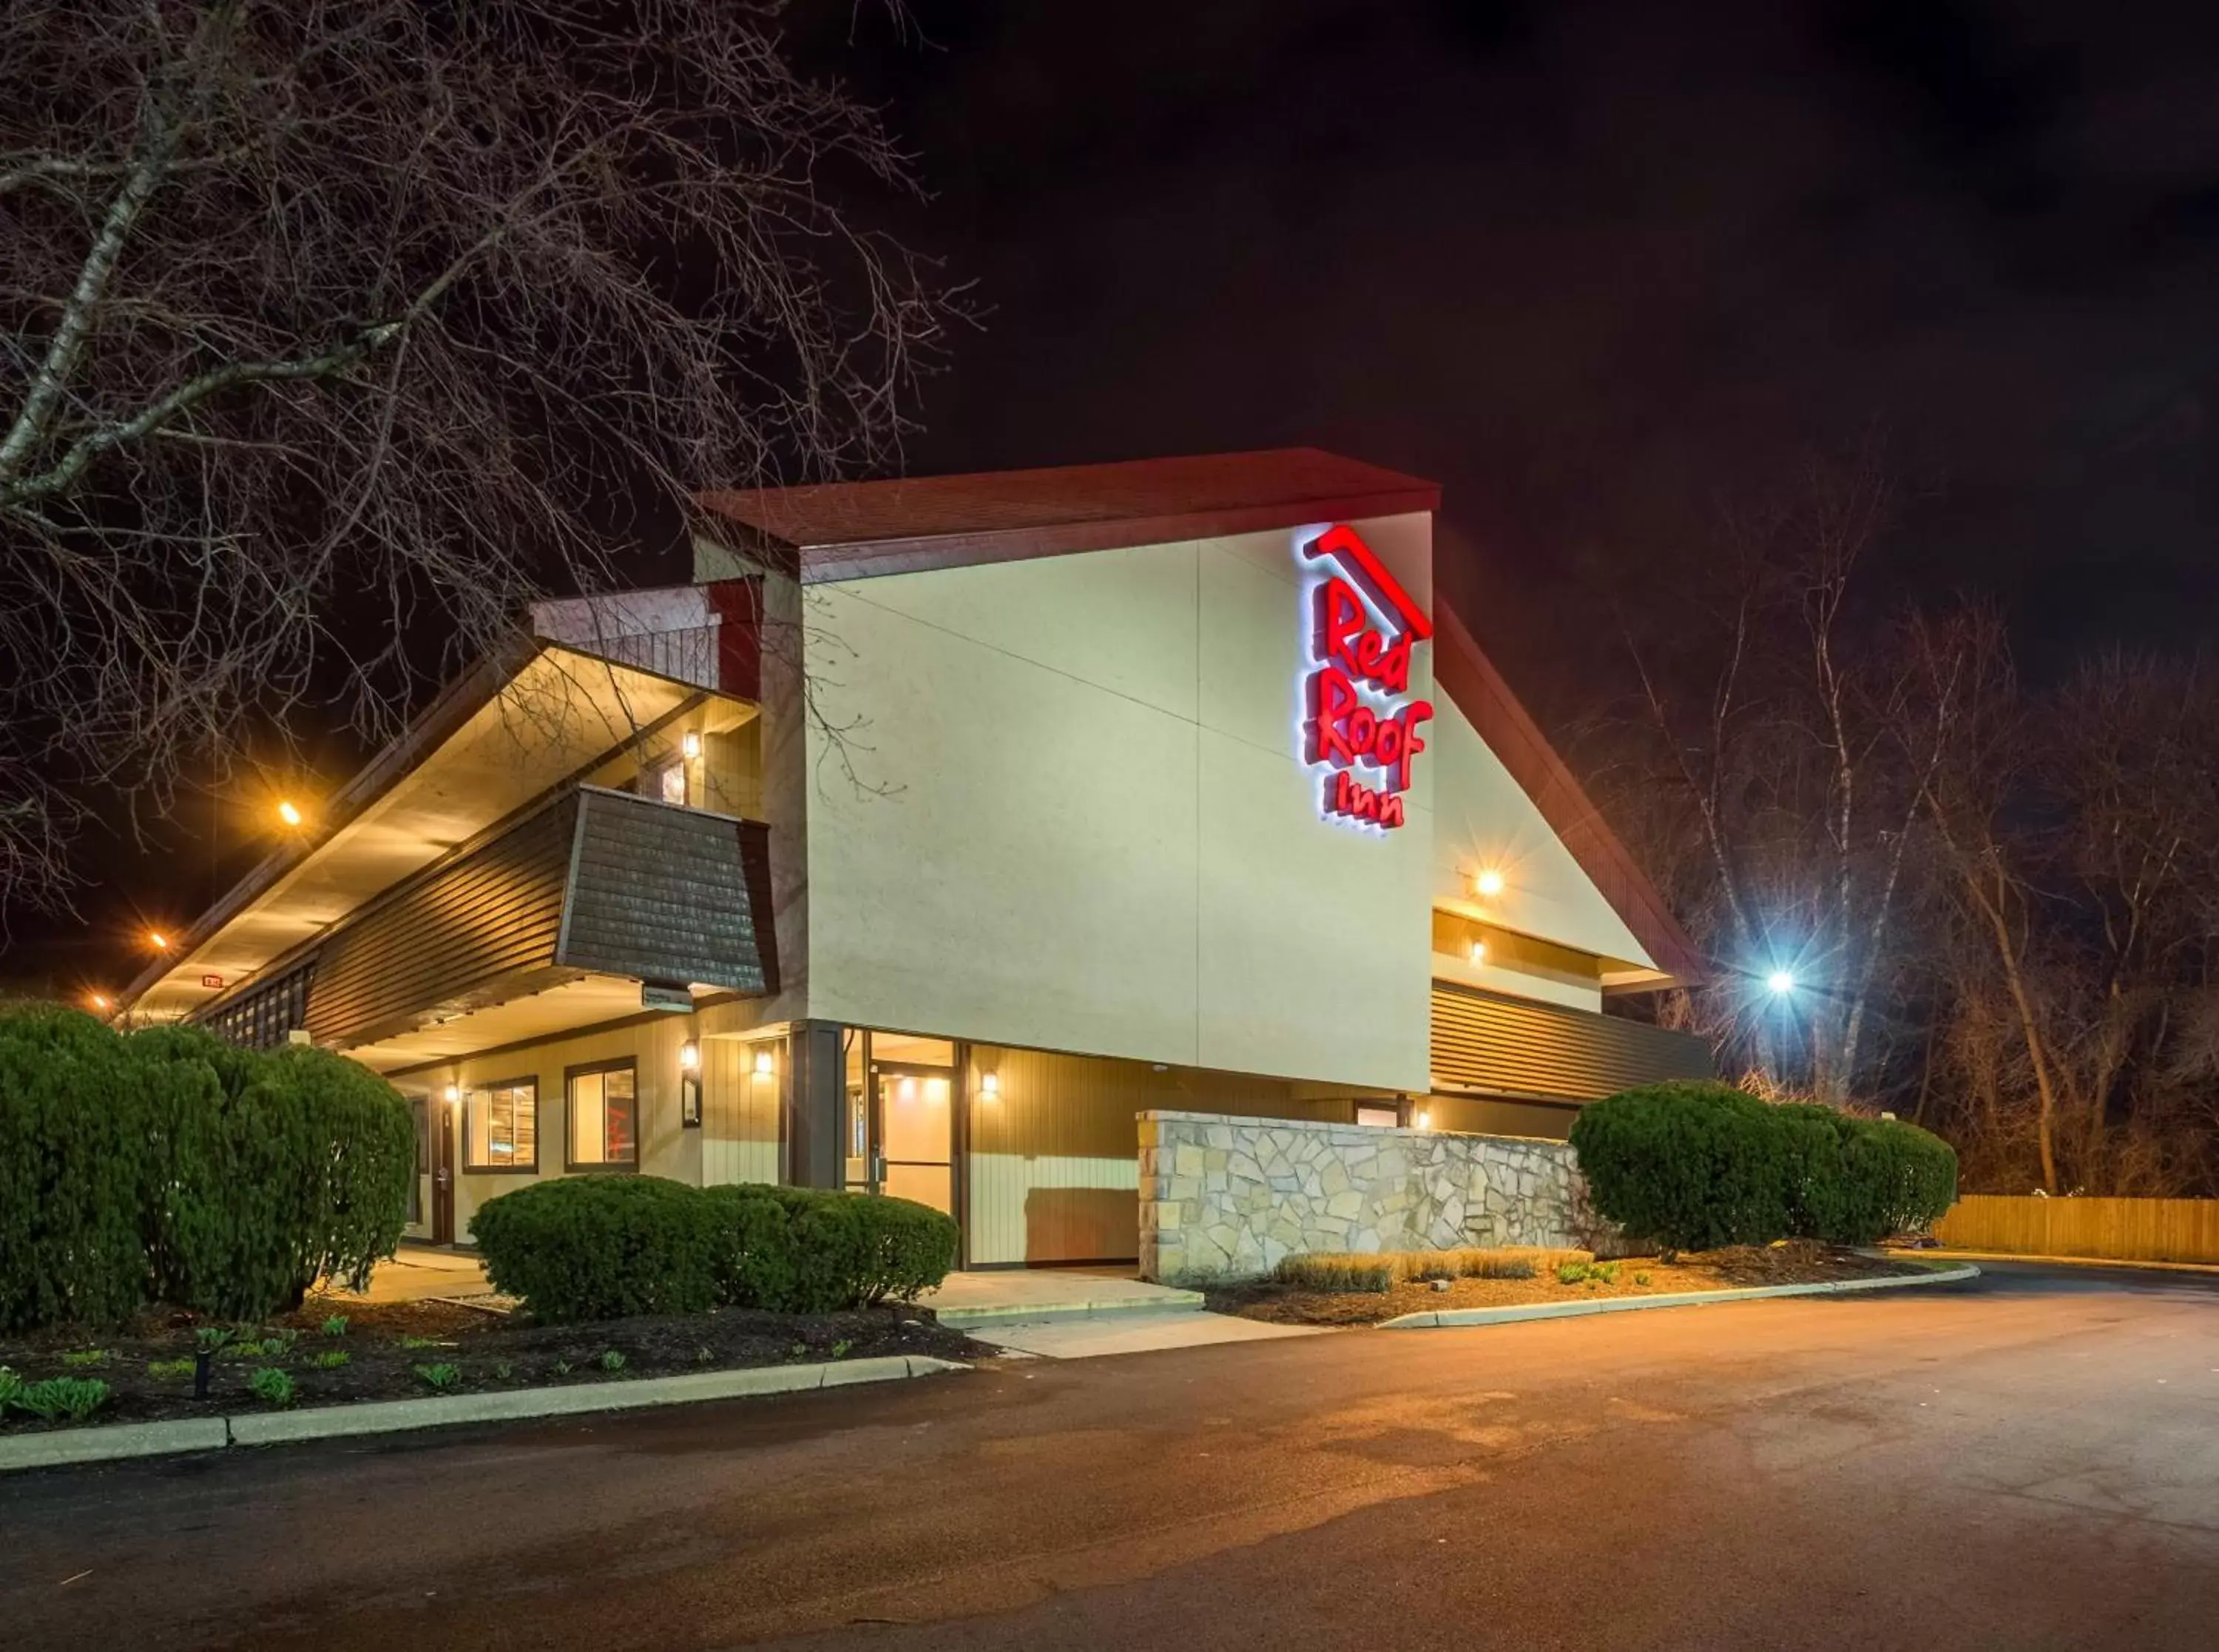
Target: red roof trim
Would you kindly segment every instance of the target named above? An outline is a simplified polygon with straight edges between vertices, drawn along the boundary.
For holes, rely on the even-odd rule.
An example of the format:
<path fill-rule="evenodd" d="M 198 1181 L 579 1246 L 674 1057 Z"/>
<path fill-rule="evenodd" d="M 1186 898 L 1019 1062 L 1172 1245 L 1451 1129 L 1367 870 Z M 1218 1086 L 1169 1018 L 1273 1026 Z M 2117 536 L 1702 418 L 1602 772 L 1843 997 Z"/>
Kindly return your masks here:
<path fill-rule="evenodd" d="M 1709 974 L 1700 954 L 1648 877 L 1606 823 L 1570 771 L 1451 608 L 1436 596 L 1433 666 L 1436 682 L 1464 714 L 1661 970 L 1681 984 L 1698 984 Z"/>
<path fill-rule="evenodd" d="M 1429 481 L 1316 450 L 1290 449 L 1027 470 L 703 494 L 698 502 L 705 512 L 745 531 L 749 550 L 799 569 L 803 581 L 811 584 L 1437 510 L 1440 489 Z"/>

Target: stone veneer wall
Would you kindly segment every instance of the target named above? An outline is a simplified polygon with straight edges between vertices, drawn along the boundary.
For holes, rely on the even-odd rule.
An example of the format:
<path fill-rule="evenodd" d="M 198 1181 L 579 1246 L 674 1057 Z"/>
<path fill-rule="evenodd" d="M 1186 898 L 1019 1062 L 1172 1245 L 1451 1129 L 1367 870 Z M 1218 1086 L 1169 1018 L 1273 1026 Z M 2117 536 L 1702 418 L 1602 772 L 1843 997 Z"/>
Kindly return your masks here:
<path fill-rule="evenodd" d="M 1140 1115 L 1140 1271 L 1144 1278 L 1169 1282 L 1261 1276 L 1289 1253 L 1425 1250 L 1513 1245 L 1592 1248 L 1600 1229 L 1569 1143 L 1545 1140 L 1151 1110 Z"/>

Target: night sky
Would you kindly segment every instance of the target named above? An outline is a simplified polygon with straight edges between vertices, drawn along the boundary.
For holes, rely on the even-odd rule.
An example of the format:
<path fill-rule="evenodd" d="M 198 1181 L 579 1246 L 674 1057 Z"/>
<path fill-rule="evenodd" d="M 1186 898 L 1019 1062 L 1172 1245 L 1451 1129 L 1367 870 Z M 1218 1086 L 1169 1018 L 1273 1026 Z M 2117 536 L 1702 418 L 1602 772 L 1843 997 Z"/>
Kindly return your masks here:
<path fill-rule="evenodd" d="M 1586 711 L 1605 674 L 1591 571 L 1653 556 L 1700 554 L 1722 500 L 1773 485 L 1809 451 L 1840 451 L 1883 432 L 1905 500 L 1879 575 L 1908 597 L 1973 587 L 2002 601 L 2025 664 L 2044 675 L 2096 647 L 2197 648 L 2215 626 L 2213 394 L 2219 392 L 2219 22 L 2205 9 L 2035 3 L 1402 4 L 1374 0 L 1203 0 L 1091 9 L 1061 1 L 918 3 L 905 40 L 872 7 L 817 0 L 789 22 L 803 56 L 885 103 L 935 199 L 881 218 L 974 287 L 983 319 L 926 391 L 908 468 L 923 474 L 1308 443 L 1442 481 L 1439 581 L 1545 724 Z M 12 972 L 65 984 L 128 975 L 121 939 L 178 866 L 94 849 L 117 873 L 81 892 L 79 921 L 16 920 Z M 199 887 L 245 865 L 192 848 Z"/>

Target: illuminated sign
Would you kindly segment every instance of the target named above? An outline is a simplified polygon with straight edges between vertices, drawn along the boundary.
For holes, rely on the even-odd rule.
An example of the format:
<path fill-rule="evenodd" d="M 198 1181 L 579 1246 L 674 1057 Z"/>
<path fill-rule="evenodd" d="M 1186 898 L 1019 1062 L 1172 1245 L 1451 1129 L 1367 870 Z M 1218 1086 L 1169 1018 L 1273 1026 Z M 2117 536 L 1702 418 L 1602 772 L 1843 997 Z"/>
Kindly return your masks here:
<path fill-rule="evenodd" d="M 1306 763 L 1324 768 L 1321 807 L 1326 815 L 1390 829 L 1405 824 L 1403 794 L 1409 789 L 1414 758 L 1426 748 L 1420 728 L 1433 716 L 1431 702 L 1409 697 L 1412 649 L 1432 635 L 1429 619 L 1350 525 L 1336 525 L 1303 547 L 1305 559 L 1329 559 L 1334 568 L 1310 589 L 1307 621 L 1309 666 L 1304 692 L 1303 755 Z M 1358 770 L 1370 771 L 1374 779 L 1359 779 Z"/>

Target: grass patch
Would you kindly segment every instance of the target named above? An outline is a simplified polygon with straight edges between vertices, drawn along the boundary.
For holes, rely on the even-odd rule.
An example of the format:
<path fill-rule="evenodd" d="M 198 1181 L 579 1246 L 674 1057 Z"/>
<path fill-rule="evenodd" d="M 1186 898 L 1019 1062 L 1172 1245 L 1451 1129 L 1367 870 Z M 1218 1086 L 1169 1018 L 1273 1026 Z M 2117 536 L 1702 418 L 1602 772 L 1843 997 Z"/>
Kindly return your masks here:
<path fill-rule="evenodd" d="M 170 1381 L 192 1378 L 197 1363 L 191 1356 L 150 1360 L 145 1367 L 148 1376 L 158 1381 Z"/>
<path fill-rule="evenodd" d="M 1278 1283 L 1315 1291 L 1384 1293 L 1404 1282 L 1465 1278 L 1524 1280 L 1553 1270 L 1564 1283 L 1583 1281 L 1595 1264 L 1588 1251 L 1526 1247 L 1465 1247 L 1428 1251 L 1386 1251 L 1372 1253 L 1302 1253 L 1284 1258 L 1272 1275 Z M 1566 1269 L 1576 1270 L 1567 1279 Z"/>

